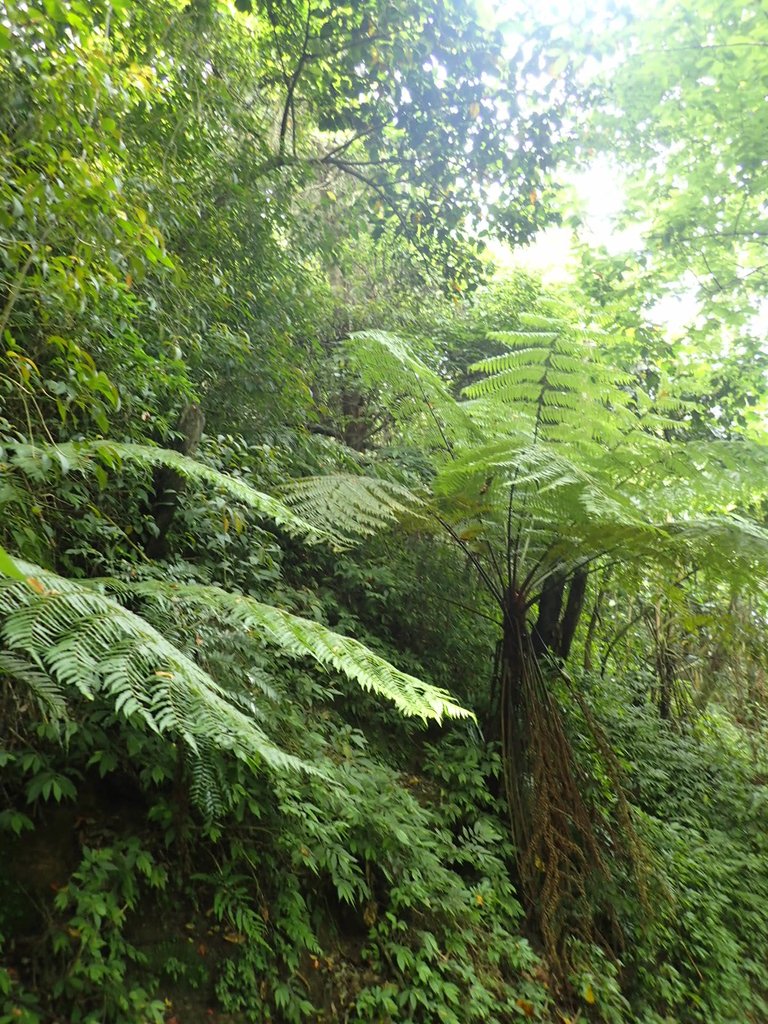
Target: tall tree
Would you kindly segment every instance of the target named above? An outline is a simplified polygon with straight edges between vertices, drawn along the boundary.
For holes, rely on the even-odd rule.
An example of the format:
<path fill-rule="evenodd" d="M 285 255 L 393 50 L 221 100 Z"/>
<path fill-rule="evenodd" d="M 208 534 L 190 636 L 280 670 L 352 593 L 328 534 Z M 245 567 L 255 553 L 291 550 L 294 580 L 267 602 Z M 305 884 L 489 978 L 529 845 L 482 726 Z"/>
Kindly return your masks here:
<path fill-rule="evenodd" d="M 540 198 L 562 131 L 563 81 L 540 73 L 548 65 L 547 34 L 530 24 L 520 7 L 513 49 L 501 31 L 485 27 L 473 3 L 462 0 L 371 0 L 346 7 L 330 0 L 306 0 L 289 4 L 243 3 L 257 15 L 264 52 L 270 55 L 260 79 L 279 103 L 276 138 L 265 166 L 309 171 L 330 184 L 340 173 L 361 185 L 359 214 L 372 219 L 376 234 L 391 226 L 459 287 L 478 272 L 474 243 L 487 233 L 501 234 L 513 243 L 525 241 L 552 215 Z"/>

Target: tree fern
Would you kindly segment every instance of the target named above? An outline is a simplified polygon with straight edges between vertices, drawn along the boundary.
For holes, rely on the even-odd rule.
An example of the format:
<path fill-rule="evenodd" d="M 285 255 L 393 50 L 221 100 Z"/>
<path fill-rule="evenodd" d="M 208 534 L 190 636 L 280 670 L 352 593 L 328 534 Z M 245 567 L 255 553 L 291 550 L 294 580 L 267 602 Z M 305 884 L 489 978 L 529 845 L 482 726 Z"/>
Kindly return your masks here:
<path fill-rule="evenodd" d="M 595 328 L 575 325 L 562 315 L 522 315 L 524 330 L 493 335 L 508 345 L 508 352 L 478 362 L 471 368 L 487 375 L 464 390 L 469 398 L 458 403 L 438 377 L 412 351 L 405 340 L 372 331 L 351 339 L 362 377 L 378 389 L 379 399 L 401 407 L 410 431 L 416 406 L 456 427 L 453 444 L 435 447 L 434 501 L 423 504 L 420 512 L 450 531 L 492 585 L 497 596 L 525 580 L 525 605 L 535 604 L 540 586 L 558 564 L 566 575 L 600 557 L 672 562 L 682 557 L 695 558 L 695 539 L 706 534 L 684 528 L 690 516 L 721 515 L 738 502 L 746 508 L 768 489 L 768 450 L 736 442 L 688 443 L 666 437 L 671 423 L 679 435 L 687 424 L 666 414 L 686 410 L 675 398 L 646 396 L 632 376 L 608 366 L 601 355 L 602 334 Z M 291 484 L 285 497 L 305 519 L 351 539 L 408 516 L 416 497 L 401 490 L 395 495 L 374 478 L 333 474 Z M 698 563 L 715 565 L 702 547 Z M 394 383 L 389 392 L 381 383 L 388 373 Z M 729 528 L 738 533 L 736 519 Z"/>
<path fill-rule="evenodd" d="M 432 442 L 435 472 L 432 497 L 423 508 L 467 556 L 500 607 L 502 625 L 496 686 L 499 696 L 495 729 L 501 734 L 505 782 L 523 890 L 553 962 L 567 968 L 565 906 L 580 906 L 582 933 L 595 936 L 586 890 L 590 866 L 605 874 L 609 860 L 603 849 L 604 823 L 595 822 L 579 791 L 576 766 L 556 701 L 551 695 L 543 655 L 567 655 L 585 598 L 589 571 L 603 563 L 619 561 L 667 566 L 676 579 L 681 565 L 709 574 L 716 586 L 723 578 L 761 587 L 768 564 L 768 533 L 755 523 L 726 514 L 736 507 L 748 508 L 766 492 L 766 449 L 744 444 L 685 444 L 687 405 L 668 395 L 646 393 L 634 377 L 609 365 L 603 355 L 605 337 L 597 327 L 582 324 L 567 310 L 548 309 L 522 319 L 522 329 L 492 335 L 507 351 L 475 363 L 470 370 L 484 375 L 467 387 L 460 402 L 402 339 L 371 333 L 351 339 L 360 376 L 390 408 L 405 433 L 420 439 L 432 428 L 443 443 Z M 326 505 L 324 515 L 334 523 L 344 510 Z M 363 491 L 367 484 L 355 478 L 347 486 Z"/>

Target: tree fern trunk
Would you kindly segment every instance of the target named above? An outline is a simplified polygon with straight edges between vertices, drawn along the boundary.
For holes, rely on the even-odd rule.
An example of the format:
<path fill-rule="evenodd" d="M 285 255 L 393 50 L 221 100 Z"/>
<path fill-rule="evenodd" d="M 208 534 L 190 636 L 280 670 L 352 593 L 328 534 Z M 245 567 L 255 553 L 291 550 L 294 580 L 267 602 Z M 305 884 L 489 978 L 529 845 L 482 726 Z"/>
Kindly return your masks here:
<path fill-rule="evenodd" d="M 525 653 L 528 641 L 524 612 L 517 607 L 513 594 L 508 594 L 506 603 L 502 641 L 500 647 L 499 679 L 500 683 L 499 717 L 503 762 L 505 791 L 510 812 L 510 819 L 513 838 L 518 853 L 524 849 L 527 843 L 530 816 L 525 782 L 528 772 L 527 758 L 530 746 L 529 724 L 524 693 Z"/>
<path fill-rule="evenodd" d="M 553 697 L 540 664 L 536 646 L 526 624 L 523 596 L 508 592 L 505 599 L 500 671 L 500 724 L 504 782 L 517 863 L 520 890 L 530 920 L 542 938 L 549 960 L 565 987 L 569 971 L 566 939 L 571 934 L 594 940 L 593 920 L 595 911 L 588 898 L 590 875 L 605 873 L 592 816 L 582 797 L 574 756 L 557 701 Z"/>

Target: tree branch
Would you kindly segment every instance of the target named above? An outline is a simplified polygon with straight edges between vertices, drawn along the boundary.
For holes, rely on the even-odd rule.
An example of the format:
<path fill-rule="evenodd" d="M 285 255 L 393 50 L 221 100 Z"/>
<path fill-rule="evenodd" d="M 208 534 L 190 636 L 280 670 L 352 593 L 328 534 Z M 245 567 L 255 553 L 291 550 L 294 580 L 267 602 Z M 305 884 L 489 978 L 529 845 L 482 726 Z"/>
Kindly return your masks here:
<path fill-rule="evenodd" d="M 285 151 L 285 144 L 289 117 L 293 109 L 293 100 L 295 89 L 304 66 L 310 57 L 307 47 L 309 41 L 312 11 L 312 5 L 308 4 L 301 55 L 293 72 L 289 79 L 286 98 L 283 110 L 279 134 L 278 153 L 282 157 Z M 294 132 L 295 130 L 295 115 L 294 117 Z"/>

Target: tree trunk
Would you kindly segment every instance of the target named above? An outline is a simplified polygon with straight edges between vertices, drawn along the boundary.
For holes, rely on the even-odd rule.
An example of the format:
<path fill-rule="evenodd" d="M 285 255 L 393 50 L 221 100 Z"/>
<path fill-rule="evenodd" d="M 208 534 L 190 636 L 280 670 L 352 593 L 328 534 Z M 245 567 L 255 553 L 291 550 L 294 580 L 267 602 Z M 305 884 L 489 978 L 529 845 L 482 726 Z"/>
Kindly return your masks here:
<path fill-rule="evenodd" d="M 584 659 L 583 663 L 585 672 L 590 672 L 593 668 L 593 649 L 594 641 L 598 626 L 601 622 L 601 610 L 602 604 L 605 594 L 605 579 L 601 585 L 596 596 L 587 627 L 584 648 Z"/>
<path fill-rule="evenodd" d="M 356 451 L 364 451 L 368 445 L 370 425 L 367 414 L 367 403 L 360 392 L 344 390 L 341 397 L 343 420 L 343 441 L 350 448 Z"/>
<path fill-rule="evenodd" d="M 658 682 L 658 701 L 659 715 L 662 720 L 670 720 L 672 711 L 672 701 L 676 671 L 676 660 L 673 654 L 666 646 L 662 646 L 656 653 L 656 666 Z"/>
<path fill-rule="evenodd" d="M 583 570 L 576 570 L 571 579 L 566 607 L 560 627 L 559 634 L 559 642 L 557 653 L 562 659 L 567 660 L 579 621 L 582 613 L 588 580 L 587 573 Z"/>
<path fill-rule="evenodd" d="M 673 648 L 672 629 L 669 619 L 665 617 L 661 605 L 656 605 L 654 617 L 650 622 L 655 645 L 655 667 L 658 686 L 655 689 L 654 697 L 658 706 L 660 719 L 669 720 L 672 715 L 672 703 L 678 670 L 678 659 Z"/>
<path fill-rule="evenodd" d="M 157 467 L 153 475 L 154 491 L 149 511 L 156 524 L 157 532 L 155 536 L 151 537 L 145 546 L 146 553 L 151 558 L 164 558 L 167 553 L 167 534 L 178 506 L 180 496 L 186 485 L 184 478 L 169 467 Z M 170 447 L 185 455 L 193 455 L 201 439 L 205 423 L 205 417 L 199 405 L 189 403 L 181 413 L 175 429 L 178 437 Z"/>
<path fill-rule="evenodd" d="M 587 574 L 584 570 L 577 570 L 570 578 L 563 572 L 551 574 L 545 582 L 539 600 L 538 618 L 532 633 L 533 650 L 538 658 L 542 657 L 545 653 L 550 652 L 564 659 L 568 658 L 574 637 L 582 614 L 588 579 Z M 565 602 L 566 585 L 568 588 L 568 596 Z"/>
<path fill-rule="evenodd" d="M 505 596 L 502 640 L 500 647 L 499 679 L 500 683 L 499 715 L 505 792 L 509 808 L 512 837 L 519 857 L 524 854 L 530 840 L 529 771 L 528 759 L 530 747 L 530 714 L 526 705 L 525 682 L 526 658 L 533 655 L 525 619 L 524 600 L 510 589 Z M 521 863 L 521 882 L 523 872 Z"/>
<path fill-rule="evenodd" d="M 553 636 L 552 623 L 558 626 L 566 580 L 555 581 L 540 604 L 537 631 L 532 636 L 526 625 L 525 596 L 508 591 L 504 600 L 503 634 L 500 649 L 500 722 L 503 775 L 516 858 L 519 890 L 529 917 L 540 936 L 549 959 L 565 990 L 568 985 L 569 961 L 567 936 L 578 933 L 594 942 L 594 909 L 586 897 L 592 875 L 606 876 L 594 821 L 581 793 L 578 770 L 558 702 L 552 695 L 538 657 L 544 638 Z M 569 598 L 569 645 L 583 602 L 585 581 L 579 581 Z"/>
<path fill-rule="evenodd" d="M 566 577 L 564 573 L 554 573 L 546 580 L 539 598 L 539 608 L 537 621 L 533 630 L 532 638 L 534 650 L 537 657 L 541 657 L 546 651 L 557 651 L 559 646 L 560 632 L 560 621 L 566 582 Z"/>

